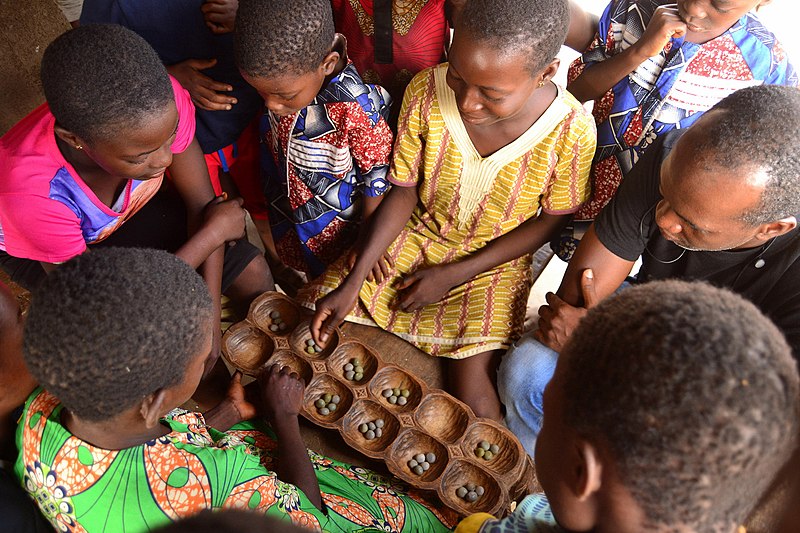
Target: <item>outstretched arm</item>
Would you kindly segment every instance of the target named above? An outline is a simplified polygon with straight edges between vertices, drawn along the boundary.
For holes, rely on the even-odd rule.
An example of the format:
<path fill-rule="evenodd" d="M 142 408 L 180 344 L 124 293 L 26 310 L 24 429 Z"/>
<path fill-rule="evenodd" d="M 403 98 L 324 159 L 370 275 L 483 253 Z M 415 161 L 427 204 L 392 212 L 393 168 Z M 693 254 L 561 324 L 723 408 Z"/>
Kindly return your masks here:
<path fill-rule="evenodd" d="M 390 190 L 373 215 L 365 240 L 359 244 L 356 261 L 343 283 L 335 290 L 317 302 L 314 316 L 311 323 L 311 335 L 318 344 L 324 345 L 335 327 L 339 325 L 353 308 L 363 283 L 380 257 L 399 234 L 409 219 L 419 199 L 417 188 L 396 186 Z"/>
<path fill-rule="evenodd" d="M 300 434 L 298 416 L 302 404 L 305 384 L 301 378 L 287 367 L 274 366 L 264 371 L 259 378 L 268 418 L 277 436 L 278 446 L 278 461 L 276 471 L 280 480 L 298 486 L 317 508 L 322 509 L 322 500 L 319 485 L 305 445 Z"/>
<path fill-rule="evenodd" d="M 687 30 L 686 24 L 679 18 L 676 4 L 658 6 L 654 13 L 644 33 L 640 39 L 626 49 L 603 61 L 587 66 L 584 70 L 567 88 L 579 101 L 584 102 L 599 98 L 620 81 L 632 72 L 642 63 L 649 58 L 659 54 L 672 38 L 684 36 Z"/>
<path fill-rule="evenodd" d="M 539 308 L 539 328 L 536 333 L 537 339 L 556 351 L 560 350 L 580 320 L 591 306 L 613 293 L 623 282 L 633 266 L 634 262 L 620 258 L 607 249 L 596 235 L 593 224 L 584 236 L 570 262 L 557 294 L 550 293 L 546 294 L 547 304 Z"/>

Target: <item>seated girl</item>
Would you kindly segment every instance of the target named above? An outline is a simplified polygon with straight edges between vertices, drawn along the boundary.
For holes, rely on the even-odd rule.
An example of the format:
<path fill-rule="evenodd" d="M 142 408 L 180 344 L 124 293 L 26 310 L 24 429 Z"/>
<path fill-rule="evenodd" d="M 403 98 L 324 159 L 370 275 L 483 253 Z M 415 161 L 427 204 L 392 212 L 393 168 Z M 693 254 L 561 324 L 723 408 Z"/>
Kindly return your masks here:
<path fill-rule="evenodd" d="M 362 469 L 350 467 L 307 451 L 300 437 L 298 417 L 305 385 L 285 368 L 271 367 L 260 380 L 271 431 L 258 421 L 238 423 L 255 415 L 255 408 L 245 400 L 239 376 L 233 378 L 226 399 L 205 414 L 177 410 L 194 392 L 211 351 L 212 301 L 200 277 L 180 259 L 163 251 L 128 248 L 107 248 L 75 258 L 48 276 L 35 295 L 26 326 L 24 353 L 29 370 L 42 386 L 28 400 L 16 438 L 21 451 L 14 472 L 52 524 L 61 530 L 142 532 L 207 509 L 234 508 L 255 510 L 296 524 L 327 531 L 375 530 L 432 532 L 449 530 L 455 516 L 436 511 L 423 500 L 410 497 L 401 483 Z"/>
<path fill-rule="evenodd" d="M 213 202 L 214 194 L 201 151 L 195 137 L 194 107 L 187 92 L 170 76 L 152 48 L 134 32 L 115 25 L 85 25 L 63 34 L 47 47 L 42 60 L 41 77 L 47 102 L 33 111 L 0 139 L 0 266 L 18 283 L 33 290 L 49 270 L 99 244 L 162 248 L 176 253 L 193 267 L 200 267 L 212 293 L 222 291 L 243 304 L 273 286 L 264 258 L 244 240 L 225 248 L 226 258 L 223 277 L 223 245 L 244 236 L 244 212 L 237 202 Z M 166 192 L 165 173 L 177 194 Z"/>
<path fill-rule="evenodd" d="M 357 258 L 349 272 L 343 261 L 333 265 L 325 276 L 300 295 L 308 307 L 317 306 L 311 329 L 318 342 L 324 344 L 333 327 L 345 319 L 381 326 L 435 356 L 446 357 L 450 392 L 470 405 L 478 416 L 501 418 L 494 380 L 498 359 L 522 330 L 531 279 L 531 254 L 558 232 L 588 195 L 587 178 L 595 144 L 594 123 L 574 98 L 550 81 L 559 64 L 555 56 L 566 34 L 570 15 L 566 0 L 550 0 L 534 2 L 471 0 L 457 20 L 449 63 L 423 71 L 412 80 L 403 103 L 390 179 L 394 186 L 378 209 L 366 240 L 356 250 Z M 390 259 L 378 261 L 385 251 Z"/>

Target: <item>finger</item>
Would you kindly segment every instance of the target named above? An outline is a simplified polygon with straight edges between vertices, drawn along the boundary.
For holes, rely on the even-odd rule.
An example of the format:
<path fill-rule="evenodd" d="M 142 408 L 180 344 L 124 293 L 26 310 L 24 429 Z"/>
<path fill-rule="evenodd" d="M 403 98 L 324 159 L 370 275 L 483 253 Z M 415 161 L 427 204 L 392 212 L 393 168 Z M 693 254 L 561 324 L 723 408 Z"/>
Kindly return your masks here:
<path fill-rule="evenodd" d="M 330 310 L 318 304 L 317 311 L 312 318 L 311 323 L 309 327 L 313 340 L 318 343 L 321 342 L 322 327 L 331 312 Z"/>
<path fill-rule="evenodd" d="M 381 261 L 375 265 L 374 265 L 372 270 L 372 274 L 376 283 L 380 283 L 383 281 L 384 277 L 383 273 L 379 265 Z"/>
<path fill-rule="evenodd" d="M 373 274 L 373 270 L 370 270 L 367 276 L 367 281 L 371 283 L 371 282 L 375 281 L 375 278 Z"/>
<path fill-rule="evenodd" d="M 592 269 L 585 269 L 582 274 L 581 284 L 584 302 L 584 307 L 588 309 L 593 307 L 598 303 L 599 299 L 596 293 L 594 275 Z"/>
<path fill-rule="evenodd" d="M 238 370 L 237 369 L 232 376 L 231 381 L 234 384 L 241 384 L 242 376 L 242 372 Z"/>
<path fill-rule="evenodd" d="M 217 60 L 212 58 L 213 59 L 189 59 L 185 61 L 187 65 L 197 70 L 202 70 L 213 67 L 217 62 Z"/>
<path fill-rule="evenodd" d="M 418 277 L 416 273 L 403 277 L 399 282 L 397 286 L 397 290 L 403 290 L 409 287 L 416 282 Z"/>
<path fill-rule="evenodd" d="M 192 95 L 192 100 L 196 106 L 206 110 L 213 111 L 225 111 L 231 109 L 231 104 L 226 103 L 222 104 L 220 103 L 216 103 L 198 94 Z"/>
<path fill-rule="evenodd" d="M 352 270 L 355 264 L 356 260 L 356 256 L 355 252 L 352 252 L 348 255 L 347 259 L 347 263 L 349 271 L 350 270 Z"/>
<path fill-rule="evenodd" d="M 546 295 L 546 301 L 551 307 L 556 308 L 561 306 L 564 303 L 555 293 L 549 292 Z"/>
<path fill-rule="evenodd" d="M 388 263 L 387 258 L 385 255 L 382 259 L 379 259 L 378 265 L 382 275 L 382 278 L 387 278 L 388 280 L 390 269 L 390 267 Z"/>
<path fill-rule="evenodd" d="M 545 336 L 541 329 L 536 329 L 533 333 L 534 338 L 541 343 L 544 344 L 546 343 L 545 338 Z"/>
<path fill-rule="evenodd" d="M 549 305 L 542 305 L 538 310 L 538 314 L 540 318 L 540 322 L 542 320 L 549 322 L 552 317 L 554 313 L 552 309 Z"/>
<path fill-rule="evenodd" d="M 387 253 L 384 253 L 383 257 L 385 261 L 390 268 L 394 268 L 395 264 L 393 259 L 392 256 Z"/>
<path fill-rule="evenodd" d="M 205 75 L 198 73 L 195 79 L 197 84 L 202 87 L 214 92 L 229 92 L 233 90 L 232 86 L 226 83 L 217 81 Z M 236 103 L 235 97 L 225 96 L 223 96 L 232 102 L 229 103 Z"/>

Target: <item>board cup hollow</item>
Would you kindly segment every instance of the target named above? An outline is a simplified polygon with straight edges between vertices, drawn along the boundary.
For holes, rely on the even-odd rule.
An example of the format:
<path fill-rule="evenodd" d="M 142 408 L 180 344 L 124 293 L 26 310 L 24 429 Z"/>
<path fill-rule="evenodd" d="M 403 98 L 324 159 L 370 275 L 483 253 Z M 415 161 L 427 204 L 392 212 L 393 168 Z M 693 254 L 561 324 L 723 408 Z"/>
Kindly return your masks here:
<path fill-rule="evenodd" d="M 237 369 L 248 375 L 256 375 L 265 362 L 271 357 L 275 348 L 273 340 L 261 330 L 248 322 L 241 322 L 230 327 L 223 337 L 222 346 L 223 354 L 228 362 Z"/>
<path fill-rule="evenodd" d="M 312 340 L 310 329 L 310 320 L 302 320 L 292 333 L 289 340 L 289 343 L 292 349 L 303 357 L 310 359 L 327 359 L 340 343 L 340 337 L 338 328 L 334 330 L 327 343 L 319 353 L 308 353 L 307 348 L 308 348 L 307 341 Z"/>
<path fill-rule="evenodd" d="M 297 327 L 301 320 L 301 314 L 299 309 L 296 304 L 286 297 L 278 293 L 272 292 L 267 292 L 256 298 L 251 304 L 248 315 L 249 320 L 259 328 L 264 331 L 277 336 L 287 336 Z M 280 314 L 280 319 L 287 325 L 284 330 L 271 331 L 270 326 L 274 323 L 274 319 L 269 315 L 276 311 Z"/>
<path fill-rule="evenodd" d="M 346 442 L 355 449 L 368 456 L 375 458 L 384 458 L 386 450 L 396 438 L 400 429 L 400 424 L 396 417 L 378 403 L 371 400 L 357 400 L 345 416 L 342 423 L 342 434 Z M 377 419 L 384 419 L 384 425 L 382 431 L 382 436 L 367 440 L 357 427 L 363 423 L 373 422 Z"/>
<path fill-rule="evenodd" d="M 380 369 L 371 380 L 369 384 L 369 389 L 372 396 L 383 406 L 390 411 L 399 413 L 412 411 L 419 405 L 422 397 L 422 385 L 416 378 L 396 366 L 389 365 Z M 381 393 L 386 389 L 395 389 L 393 388 L 406 389 L 410 390 L 406 405 L 392 404 Z"/>
<path fill-rule="evenodd" d="M 444 445 L 429 435 L 416 429 L 405 429 L 397 438 L 389 451 L 387 462 L 391 462 L 395 473 L 400 477 L 414 486 L 422 488 L 433 488 L 446 467 L 449 460 L 449 454 Z M 429 469 L 421 475 L 415 474 L 407 464 L 417 454 L 426 454 L 433 451 L 437 458 L 435 463 L 431 464 Z"/>
<path fill-rule="evenodd" d="M 499 484 L 490 473 L 468 461 L 459 459 L 449 464 L 441 479 L 439 494 L 444 504 L 466 515 L 482 512 L 496 515 L 498 511 L 502 509 L 504 502 L 504 496 Z M 469 502 L 455 494 L 459 487 L 466 485 L 468 483 L 473 483 L 484 487 L 484 494 L 474 502 Z"/>
<path fill-rule="evenodd" d="M 451 444 L 456 442 L 464 433 L 470 421 L 470 415 L 464 406 L 447 394 L 439 391 L 432 391 L 423 397 L 420 404 L 414 414 L 415 421 L 424 431 L 441 440 Z"/>
<path fill-rule="evenodd" d="M 483 420 L 475 420 L 466 430 L 462 444 L 462 448 L 467 456 L 474 458 L 480 465 L 500 475 L 504 475 L 519 467 L 524 458 L 521 453 L 518 443 L 508 432 L 502 428 Z M 499 451 L 489 461 L 475 456 L 475 451 L 481 441 L 486 441 L 499 447 Z"/>
<path fill-rule="evenodd" d="M 306 387 L 303 404 L 307 417 L 317 424 L 327 427 L 335 427 L 340 419 L 342 419 L 350 408 L 353 402 L 353 395 L 349 388 L 343 383 L 327 374 L 321 374 L 314 377 Z M 340 401 L 335 411 L 326 416 L 318 413 L 315 402 L 326 393 L 340 396 Z"/>

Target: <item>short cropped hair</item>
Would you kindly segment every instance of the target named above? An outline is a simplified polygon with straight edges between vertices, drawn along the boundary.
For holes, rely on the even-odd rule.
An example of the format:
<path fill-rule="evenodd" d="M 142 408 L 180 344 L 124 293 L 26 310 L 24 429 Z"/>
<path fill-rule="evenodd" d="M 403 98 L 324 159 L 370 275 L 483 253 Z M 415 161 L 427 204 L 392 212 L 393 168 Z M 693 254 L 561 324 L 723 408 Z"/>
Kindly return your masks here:
<path fill-rule="evenodd" d="M 681 523 L 696 531 L 730 531 L 732 524 L 743 521 L 795 449 L 798 432 L 800 385 L 795 361 L 781 332 L 752 304 L 734 293 L 697 282 L 659 281 L 628 289 L 590 310 L 564 348 L 566 359 L 563 388 L 565 424 L 590 440 L 608 445 L 622 481 L 643 509 L 650 530 Z"/>
<path fill-rule="evenodd" d="M 717 117 L 713 127 L 697 146 L 698 153 L 708 152 L 708 163 L 725 169 L 737 170 L 749 168 L 767 171 L 768 180 L 759 205 L 741 216 L 744 222 L 753 226 L 800 214 L 800 145 L 797 141 L 800 136 L 800 88 L 770 85 L 760 85 L 736 91 L 717 103 L 711 110 L 725 110 L 724 114 Z"/>
<path fill-rule="evenodd" d="M 269 78 L 281 75 L 301 75 L 312 71 L 320 65 L 331 49 L 335 34 L 331 4 L 328 0 L 240 0 L 235 23 L 235 55 L 238 68 L 248 76 Z"/>
<path fill-rule="evenodd" d="M 166 69 L 152 47 L 139 35 L 121 26 L 108 24 L 90 24 L 73 29 L 56 38 L 45 50 L 41 66 L 41 77 L 46 100 L 58 124 L 80 137 L 90 141 L 120 132 L 123 127 L 136 126 L 145 120 L 163 113 L 166 106 L 174 100 L 174 94 Z"/>
<path fill-rule="evenodd" d="M 510 0 L 468 0 L 457 20 L 455 31 L 464 30 L 468 31 L 472 38 L 482 41 L 487 41 L 499 50 L 511 51 L 526 51 L 529 57 L 527 66 L 531 73 L 537 73 L 556 57 L 566 37 L 570 18 L 568 0 L 538 0 L 532 1 Z"/>
<path fill-rule="evenodd" d="M 175 256 L 161 250 L 130 248 L 102 248 L 74 258 L 47 276 L 34 295 L 25 328 L 23 348 L 25 360 L 33 376 L 79 418 L 92 421 L 107 420 L 133 407 L 147 395 L 180 382 L 191 359 L 195 357 L 210 333 L 212 310 L 211 298 L 201 277 L 188 265 Z"/>

